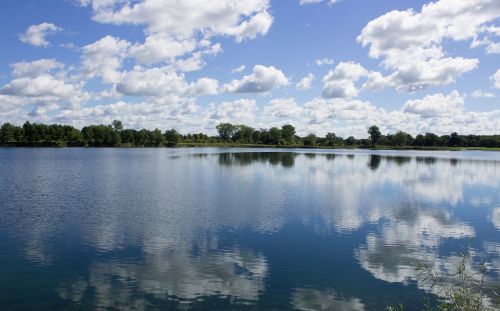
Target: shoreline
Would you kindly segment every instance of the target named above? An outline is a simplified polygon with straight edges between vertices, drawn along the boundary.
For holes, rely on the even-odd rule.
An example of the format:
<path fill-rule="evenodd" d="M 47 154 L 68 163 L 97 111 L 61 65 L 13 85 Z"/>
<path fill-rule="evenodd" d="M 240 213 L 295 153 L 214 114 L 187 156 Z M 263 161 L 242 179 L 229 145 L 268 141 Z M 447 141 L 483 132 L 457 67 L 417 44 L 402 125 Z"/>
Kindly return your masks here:
<path fill-rule="evenodd" d="M 69 146 L 63 143 L 55 142 L 38 142 L 36 143 L 4 143 L 0 144 L 0 148 L 121 148 L 125 149 L 160 148 L 238 148 L 261 149 L 305 149 L 328 150 L 352 149 L 353 150 L 396 150 L 406 151 L 410 150 L 421 151 L 500 151 L 500 148 L 496 147 L 441 147 L 419 146 L 379 146 L 349 145 L 325 146 L 284 145 L 247 144 L 227 143 L 180 143 L 174 146 L 143 147 L 131 146 L 91 146 L 93 147 L 79 145 L 73 146 Z"/>

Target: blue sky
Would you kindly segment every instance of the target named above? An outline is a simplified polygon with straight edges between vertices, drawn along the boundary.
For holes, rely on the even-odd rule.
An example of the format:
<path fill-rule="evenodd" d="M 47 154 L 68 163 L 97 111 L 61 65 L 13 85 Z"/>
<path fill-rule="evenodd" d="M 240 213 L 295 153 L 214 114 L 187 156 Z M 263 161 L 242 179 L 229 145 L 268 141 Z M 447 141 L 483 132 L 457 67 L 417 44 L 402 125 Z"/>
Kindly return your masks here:
<path fill-rule="evenodd" d="M 500 45 L 500 2 L 496 0 L 378 1 L 344 0 L 250 0 L 246 1 L 226 0 L 61 0 L 39 1 L 2 1 L 0 8 L 2 48 L 0 52 L 0 121 L 21 124 L 25 121 L 71 124 L 78 127 L 120 119 L 128 128 L 176 128 L 181 131 L 212 132 L 219 122 L 243 123 L 258 128 L 293 123 L 301 134 L 334 132 L 340 135 L 363 137 L 371 124 L 378 124 L 386 133 L 402 129 L 413 134 L 431 131 L 439 133 L 499 133 Z"/>

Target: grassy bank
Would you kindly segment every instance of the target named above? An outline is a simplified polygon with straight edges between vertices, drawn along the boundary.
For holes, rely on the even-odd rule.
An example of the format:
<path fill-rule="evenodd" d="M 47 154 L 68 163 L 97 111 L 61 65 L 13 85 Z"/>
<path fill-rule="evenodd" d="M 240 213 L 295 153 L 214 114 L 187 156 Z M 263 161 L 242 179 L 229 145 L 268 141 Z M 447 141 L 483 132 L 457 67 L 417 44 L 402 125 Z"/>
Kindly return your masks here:
<path fill-rule="evenodd" d="M 411 146 L 385 146 L 381 145 L 373 147 L 374 146 L 358 145 L 346 145 L 324 146 L 314 145 L 316 146 L 306 145 L 281 145 L 259 144 L 227 143 L 180 143 L 172 147 L 180 148 L 202 148 L 206 147 L 217 148 L 270 148 L 293 149 L 320 149 L 324 150 L 347 149 L 381 150 L 416 150 L 439 151 L 463 151 L 467 150 L 490 151 L 500 151 L 500 148 L 474 147 L 433 147 Z M 0 143 L 0 147 L 31 147 L 35 148 L 40 147 L 88 147 L 81 145 L 71 145 L 64 141 L 54 141 L 52 142 L 18 142 Z M 142 148 L 125 144 L 121 144 L 115 148 Z M 150 148 L 164 148 L 164 146 L 159 147 L 147 147 Z"/>

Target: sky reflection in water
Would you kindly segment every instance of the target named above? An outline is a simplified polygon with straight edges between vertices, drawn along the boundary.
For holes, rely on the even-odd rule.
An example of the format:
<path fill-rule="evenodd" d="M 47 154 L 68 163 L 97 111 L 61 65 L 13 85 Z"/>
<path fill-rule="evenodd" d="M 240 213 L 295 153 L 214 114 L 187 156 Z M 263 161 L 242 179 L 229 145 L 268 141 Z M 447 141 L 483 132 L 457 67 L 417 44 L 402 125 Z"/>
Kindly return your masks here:
<path fill-rule="evenodd" d="M 487 287 L 500 287 L 500 154 L 484 152 L 428 152 L 308 151 L 221 149 L 0 149 L 0 267 L 0 304 L 3 309 L 44 309 L 111 308 L 136 310 L 162 308 L 222 309 L 265 308 L 314 310 L 364 310 L 381 309 L 388 304 L 405 302 L 409 310 L 421 308 L 423 292 L 432 293 L 433 289 L 415 279 L 415 262 L 426 263 L 447 279 L 453 272 L 461 251 L 471 246 L 474 260 L 488 259 L 491 267 Z"/>

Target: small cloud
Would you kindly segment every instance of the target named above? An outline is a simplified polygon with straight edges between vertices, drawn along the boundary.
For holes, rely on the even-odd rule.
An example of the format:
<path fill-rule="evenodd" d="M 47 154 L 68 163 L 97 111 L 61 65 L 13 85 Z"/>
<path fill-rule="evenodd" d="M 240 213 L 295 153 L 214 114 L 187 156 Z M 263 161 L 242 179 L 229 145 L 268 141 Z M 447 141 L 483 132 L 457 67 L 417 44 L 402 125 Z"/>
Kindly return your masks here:
<path fill-rule="evenodd" d="M 239 73 L 243 72 L 246 68 L 246 66 L 245 65 L 241 65 L 241 66 L 235 68 L 231 70 L 231 73 Z"/>
<path fill-rule="evenodd" d="M 318 59 L 315 61 L 316 65 L 320 66 L 327 65 L 331 65 L 335 63 L 333 59 L 325 57 L 321 59 Z"/>
<path fill-rule="evenodd" d="M 268 67 L 260 65 L 256 65 L 253 69 L 252 74 L 244 76 L 241 80 L 234 80 L 223 87 L 225 91 L 232 93 L 265 93 L 271 91 L 272 89 L 288 85 L 288 79 L 282 71 L 272 66 Z"/>
<path fill-rule="evenodd" d="M 325 0 L 300 0 L 300 5 L 316 4 L 318 3 L 325 2 Z M 329 5 L 333 5 L 342 1 L 343 0 L 330 0 L 326 1 Z"/>
<path fill-rule="evenodd" d="M 310 89 L 313 81 L 314 81 L 315 77 L 312 73 L 310 73 L 296 84 L 296 88 L 299 90 L 306 90 Z"/>
<path fill-rule="evenodd" d="M 471 93 L 471 96 L 475 98 L 493 98 L 496 96 L 493 93 L 489 92 L 485 92 L 481 90 L 475 90 L 475 91 Z"/>
<path fill-rule="evenodd" d="M 46 47 L 50 44 L 46 39 L 47 35 L 53 34 L 62 30 L 63 29 L 51 23 L 42 23 L 42 24 L 30 26 L 19 38 L 23 42 L 34 46 L 41 47 Z"/>

